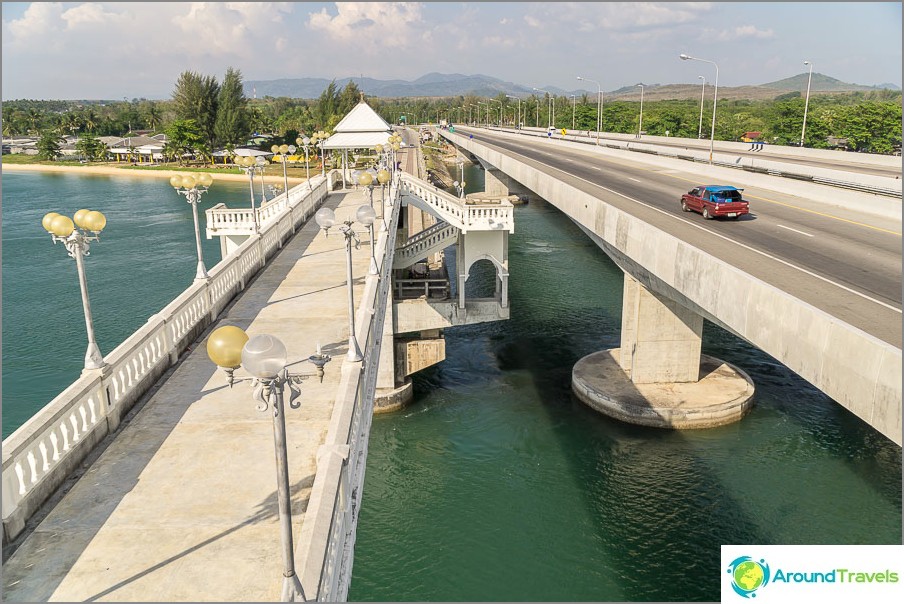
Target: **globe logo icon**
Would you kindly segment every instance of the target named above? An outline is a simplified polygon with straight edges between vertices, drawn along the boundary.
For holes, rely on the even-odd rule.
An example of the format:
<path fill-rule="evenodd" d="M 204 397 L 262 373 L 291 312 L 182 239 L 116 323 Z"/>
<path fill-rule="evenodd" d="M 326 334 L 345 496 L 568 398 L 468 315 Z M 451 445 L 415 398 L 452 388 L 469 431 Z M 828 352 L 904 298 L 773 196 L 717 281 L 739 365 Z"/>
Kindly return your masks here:
<path fill-rule="evenodd" d="M 732 588 L 739 595 L 745 598 L 751 598 L 756 597 L 755 591 L 766 585 L 769 581 L 770 577 L 770 572 L 769 567 L 764 560 L 756 561 L 748 556 L 741 556 L 732 561 L 727 570 L 728 574 L 732 576 Z"/>

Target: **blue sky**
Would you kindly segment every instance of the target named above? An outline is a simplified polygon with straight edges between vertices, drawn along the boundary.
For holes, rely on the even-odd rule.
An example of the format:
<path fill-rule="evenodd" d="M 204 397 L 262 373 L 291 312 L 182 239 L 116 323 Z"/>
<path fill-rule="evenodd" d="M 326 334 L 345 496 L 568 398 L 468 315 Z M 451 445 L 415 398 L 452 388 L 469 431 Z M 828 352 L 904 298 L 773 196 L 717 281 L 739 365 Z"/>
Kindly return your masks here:
<path fill-rule="evenodd" d="M 760 2 L 668 3 L 541 3 L 519 2 L 493 3 L 412 2 L 394 3 L 142 3 L 2 3 L 2 98 L 82 99 L 168 98 L 179 74 L 188 69 L 221 79 L 227 67 L 238 67 L 246 80 L 310 77 L 333 79 L 358 76 L 411 80 L 431 72 L 489 75 L 526 86 L 594 89 L 595 85 L 576 82 L 577 74 L 601 82 L 604 91 L 635 84 L 698 83 L 698 74 L 712 81 L 715 68 L 705 63 L 678 60 L 680 52 L 718 62 L 721 87 L 766 83 L 805 72 L 804 60 L 813 61 L 815 71 L 849 82 L 870 85 L 885 83 L 902 84 L 902 3 L 764 3 Z"/>

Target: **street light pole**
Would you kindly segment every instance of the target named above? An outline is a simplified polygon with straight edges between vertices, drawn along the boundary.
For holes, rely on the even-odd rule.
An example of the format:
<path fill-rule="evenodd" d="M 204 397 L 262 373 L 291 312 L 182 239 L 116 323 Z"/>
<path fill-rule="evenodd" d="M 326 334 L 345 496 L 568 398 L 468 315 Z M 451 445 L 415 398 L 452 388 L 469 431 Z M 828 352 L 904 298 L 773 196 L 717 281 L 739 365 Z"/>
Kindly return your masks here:
<path fill-rule="evenodd" d="M 199 228 L 199 224 L 197 207 L 200 202 L 201 195 L 207 192 L 213 180 L 209 173 L 200 173 L 196 178 L 192 175 L 173 175 L 170 179 L 170 183 L 178 194 L 185 195 L 186 201 L 192 205 L 198 263 L 195 280 L 209 279 L 203 259 Z"/>
<path fill-rule="evenodd" d="M 251 156 L 238 156 L 234 161 L 239 167 L 249 175 L 249 186 L 251 202 L 251 207 L 254 231 L 256 233 L 260 232 L 259 231 L 257 212 L 255 205 L 253 182 L 254 171 L 258 169 L 255 159 Z"/>
<path fill-rule="evenodd" d="M 576 105 L 576 95 L 571 95 L 571 96 L 573 100 L 573 115 L 572 126 L 572 130 L 575 130 L 575 125 Z"/>
<path fill-rule="evenodd" d="M 69 256 L 75 259 L 85 318 L 88 344 L 84 360 L 84 369 L 100 369 L 106 364 L 96 342 L 84 266 L 83 257 L 89 255 L 89 242 L 99 241 L 99 235 L 106 225 L 106 218 L 101 212 L 82 209 L 75 213 L 72 219 L 54 212 L 47 213 L 42 220 L 42 226 L 52 237 L 53 243 L 62 242 L 66 248 Z"/>
<path fill-rule="evenodd" d="M 283 166 L 284 178 L 284 189 L 286 196 L 286 200 L 288 200 L 288 195 L 287 166 L 287 157 L 289 153 L 294 154 L 297 148 L 293 145 L 282 144 L 284 145 L 273 145 L 270 150 L 274 153 L 274 157 L 278 156 L 281 158 L 281 162 Z"/>
<path fill-rule="evenodd" d="M 552 119 L 552 111 L 551 109 L 552 105 L 551 100 L 552 102 L 552 96 L 549 91 L 543 90 L 537 88 L 533 88 L 533 90 L 545 93 L 548 97 L 548 128 L 552 127 L 553 120 Z M 539 101 L 538 103 L 538 114 L 539 112 Z"/>
<path fill-rule="evenodd" d="M 703 110 L 705 90 L 705 85 L 706 81 L 703 75 L 697 77 L 702 80 L 701 98 L 700 109 L 699 121 L 698 132 L 698 141 L 702 136 L 702 124 Z"/>
<path fill-rule="evenodd" d="M 349 326 L 349 336 L 348 351 L 346 357 L 350 362 L 361 362 L 364 357 L 357 341 L 355 330 L 352 260 L 352 242 L 357 250 L 360 246 L 360 241 L 352 228 L 354 221 L 346 220 L 338 228 L 345 238 L 346 242 L 347 266 L 348 310 Z M 336 224 L 336 216 L 332 209 L 323 206 L 315 214 L 315 221 L 326 232 Z"/>
<path fill-rule="evenodd" d="M 597 135 L 597 145 L 601 144 L 600 143 L 600 133 L 602 125 L 602 114 L 603 100 L 600 82 L 580 76 L 576 76 L 578 80 L 587 81 L 598 84 L 598 106 Z"/>
<path fill-rule="evenodd" d="M 511 95 L 506 95 L 507 99 L 508 98 L 516 99 L 518 102 L 518 121 L 516 127 L 516 129 L 520 129 L 521 123 L 521 101 L 520 97 L 516 97 Z"/>
<path fill-rule="evenodd" d="M 641 94 L 640 109 L 638 131 L 637 138 L 641 138 L 642 134 L 642 112 L 643 108 L 644 88 L 644 84 L 637 84 L 641 89 Z"/>
<path fill-rule="evenodd" d="M 713 165 L 713 159 L 714 139 L 716 114 L 718 87 L 719 69 L 717 64 L 713 61 L 694 57 L 684 54 L 679 54 L 680 58 L 683 60 L 695 60 L 709 63 L 714 65 L 716 72 L 714 87 L 714 105 L 713 109 L 711 139 L 709 163 Z"/>
<path fill-rule="evenodd" d="M 310 182 L 309 157 L 309 146 L 311 142 L 311 138 L 306 136 L 302 138 L 298 137 L 295 142 L 303 148 L 305 153 L 305 157 L 306 179 L 309 185 L 309 190 L 312 190 L 312 186 Z"/>
<path fill-rule="evenodd" d="M 811 61 L 804 61 L 804 65 L 809 65 L 809 69 L 807 89 L 805 107 L 800 145 L 801 149 L 804 145 L 804 139 L 806 124 L 807 115 L 811 81 L 813 65 Z"/>
<path fill-rule="evenodd" d="M 271 412 L 273 419 L 273 432 L 276 463 L 277 497 L 283 563 L 281 601 L 288 602 L 306 602 L 305 594 L 295 569 L 290 487 L 289 479 L 285 414 L 287 410 L 284 395 L 285 386 L 289 387 L 288 408 L 298 409 L 302 403 L 294 401 L 301 393 L 296 386 L 311 375 L 307 374 L 292 374 L 287 370 L 288 355 L 285 345 L 276 337 L 266 334 L 256 335 L 250 338 L 243 329 L 233 326 L 223 326 L 211 333 L 206 346 L 209 358 L 226 372 L 230 388 L 237 381 L 251 381 L 254 387 L 252 396 L 257 403 L 258 412 Z M 317 375 L 322 382 L 324 374 L 323 366 L 331 360 L 331 356 L 321 354 L 319 344 L 317 352 L 306 359 L 317 367 Z M 232 372 L 242 366 L 252 377 L 235 380 Z"/>

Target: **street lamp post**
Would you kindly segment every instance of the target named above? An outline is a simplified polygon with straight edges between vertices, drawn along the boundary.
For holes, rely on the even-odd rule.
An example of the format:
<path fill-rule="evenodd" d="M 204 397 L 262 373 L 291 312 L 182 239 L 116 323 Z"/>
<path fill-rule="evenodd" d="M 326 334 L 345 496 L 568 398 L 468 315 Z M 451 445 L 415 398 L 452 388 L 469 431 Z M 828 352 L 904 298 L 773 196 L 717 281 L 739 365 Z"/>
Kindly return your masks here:
<path fill-rule="evenodd" d="M 545 93 L 548 97 L 548 128 L 552 126 L 553 122 L 552 113 L 552 96 L 550 92 L 545 90 L 538 89 L 535 86 L 532 90 Z M 538 103 L 538 114 L 539 112 L 539 101 Z"/>
<path fill-rule="evenodd" d="M 359 172 L 356 178 L 356 182 L 367 190 L 369 205 L 363 205 L 358 208 L 356 212 L 356 220 L 360 223 L 368 226 L 370 235 L 371 259 L 369 274 L 375 275 L 379 274 L 375 256 L 375 246 L 374 229 L 373 224 L 375 220 L 375 212 L 373 206 L 373 191 L 375 179 L 374 175 L 370 171 L 366 171 Z"/>
<path fill-rule="evenodd" d="M 495 102 L 500 104 L 500 116 L 499 125 L 501 126 L 503 120 L 502 116 L 503 106 L 504 106 L 502 102 L 496 99 L 490 99 L 490 102 Z"/>
<path fill-rule="evenodd" d="M 294 401 L 300 394 L 300 390 L 295 386 L 311 375 L 290 373 L 286 367 L 288 354 L 285 345 L 276 337 L 264 333 L 250 337 L 243 329 L 233 326 L 223 326 L 211 333 L 206 346 L 209 358 L 226 372 L 230 387 L 237 381 L 250 380 L 253 385 L 253 399 L 258 402 L 257 411 L 270 412 L 273 418 L 274 447 L 276 456 L 278 513 L 280 526 L 283 564 L 283 582 L 281 594 L 281 602 L 306 602 L 304 591 L 295 569 L 291 506 L 287 452 L 285 415 L 287 402 L 289 408 L 298 409 L 302 403 Z M 317 353 L 307 359 L 317 367 L 317 375 L 322 382 L 324 373 L 323 366 L 331 360 L 331 356 L 321 354 L 319 344 Z M 232 373 L 241 366 L 253 377 L 235 380 Z M 288 401 L 283 397 L 286 385 L 289 389 Z"/>
<path fill-rule="evenodd" d="M 357 250 L 360 246 L 360 241 L 352 228 L 354 221 L 348 220 L 341 223 L 339 229 L 345 238 L 346 242 L 347 266 L 348 310 L 349 328 L 349 334 L 348 351 L 346 357 L 350 362 L 359 362 L 363 360 L 363 354 L 358 344 L 355 331 L 352 260 L 352 243 Z M 315 221 L 328 235 L 328 230 L 337 223 L 337 219 L 332 209 L 323 206 L 315 213 Z"/>
<path fill-rule="evenodd" d="M 304 149 L 305 157 L 306 179 L 309 185 L 309 190 L 312 190 L 312 186 L 310 182 L 309 157 L 309 146 L 312 140 L 312 139 L 306 136 L 302 138 L 298 137 L 296 140 L 296 144 L 300 145 Z"/>
<path fill-rule="evenodd" d="M 705 85 L 706 81 L 704 76 L 701 75 L 697 78 L 702 80 L 701 98 L 699 119 L 698 134 L 698 141 L 702 136 L 702 126 L 703 110 L 705 90 Z"/>
<path fill-rule="evenodd" d="M 684 54 L 679 54 L 680 58 L 683 60 L 693 60 L 710 63 L 714 65 L 716 71 L 716 75 L 714 85 L 714 105 L 713 109 L 711 139 L 709 163 L 713 165 L 713 153 L 715 128 L 716 112 L 718 88 L 719 69 L 717 64 L 713 61 L 694 57 Z"/>
<path fill-rule="evenodd" d="M 804 139 L 806 124 L 807 115 L 811 81 L 813 65 L 811 61 L 804 61 L 804 65 L 809 65 L 809 71 L 805 105 L 805 109 L 803 117 L 802 133 L 801 136 L 800 147 L 803 148 L 804 144 Z"/>
<path fill-rule="evenodd" d="M 270 148 L 275 157 L 280 157 L 280 160 L 283 166 L 284 178 L 284 189 L 286 193 L 286 200 L 288 200 L 288 195 L 287 166 L 287 156 L 294 153 L 297 148 L 293 145 L 282 144 L 284 145 L 274 145 Z"/>
<path fill-rule="evenodd" d="M 197 177 L 186 174 L 182 175 L 178 174 L 172 176 L 169 181 L 178 194 L 184 195 L 187 202 L 191 204 L 192 208 L 198 261 L 195 279 L 207 279 L 208 275 L 204 264 L 200 236 L 197 206 L 200 202 L 201 195 L 207 192 L 213 180 L 209 173 L 200 173 Z"/>
<path fill-rule="evenodd" d="M 326 151 L 324 147 L 326 141 L 330 135 L 330 133 L 323 131 L 318 131 L 313 136 L 311 140 L 312 143 L 320 147 L 321 153 L 322 176 L 325 176 Z"/>
<path fill-rule="evenodd" d="M 477 122 L 478 128 L 480 125 L 480 105 L 485 104 L 488 106 L 488 103 L 480 102 L 482 101 L 476 101 L 477 107 L 478 105 L 477 118 Z M 488 128 L 488 120 L 489 118 L 487 117 L 487 126 Z M 487 112 L 487 116 L 488 116 L 489 115 Z"/>
<path fill-rule="evenodd" d="M 459 198 L 464 198 L 464 192 L 466 183 L 463 178 L 463 161 L 459 160 L 457 164 L 459 168 L 460 176 L 459 180 L 454 181 L 453 184 L 456 188 Z"/>
<path fill-rule="evenodd" d="M 516 129 L 520 129 L 521 125 L 521 101 L 520 97 L 516 97 L 511 95 L 506 95 L 507 98 L 516 99 L 518 102 L 518 120 L 517 124 Z"/>
<path fill-rule="evenodd" d="M 602 113 L 603 99 L 601 90 L 601 86 L 600 82 L 580 76 L 576 76 L 578 80 L 591 82 L 598 84 L 598 106 L 597 135 L 597 146 L 600 142 L 600 133 L 602 125 Z"/>
<path fill-rule="evenodd" d="M 640 106 L 639 121 L 637 138 L 641 138 L 642 134 L 642 112 L 643 108 L 644 88 L 644 84 L 635 85 L 641 88 L 641 99 Z"/>
<path fill-rule="evenodd" d="M 573 115 L 572 126 L 572 130 L 575 130 L 575 126 L 576 106 L 576 95 L 571 95 L 571 96 L 573 100 Z"/>
<path fill-rule="evenodd" d="M 82 209 L 75 213 L 72 219 L 55 212 L 47 213 L 42 220 L 42 226 L 52 237 L 53 243 L 62 242 L 66 248 L 69 256 L 75 258 L 81 293 L 86 325 L 88 344 L 84 360 L 84 369 L 100 369 L 106 364 L 96 342 L 84 266 L 84 257 L 90 255 L 88 243 L 99 240 L 99 235 L 106 225 L 106 218 L 101 212 Z"/>
<path fill-rule="evenodd" d="M 251 202 L 251 207 L 254 231 L 255 233 L 259 232 L 257 212 L 255 205 L 253 182 L 253 176 L 255 171 L 259 169 L 256 160 L 251 156 L 238 156 L 234 161 L 239 167 L 249 175 L 249 186 Z"/>

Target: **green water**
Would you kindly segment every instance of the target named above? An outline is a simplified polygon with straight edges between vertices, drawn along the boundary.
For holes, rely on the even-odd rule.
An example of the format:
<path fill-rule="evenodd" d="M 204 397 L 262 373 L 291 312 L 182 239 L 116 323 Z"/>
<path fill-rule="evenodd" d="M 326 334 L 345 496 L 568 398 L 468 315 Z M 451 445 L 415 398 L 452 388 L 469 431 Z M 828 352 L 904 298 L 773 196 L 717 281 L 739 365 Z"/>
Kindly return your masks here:
<path fill-rule="evenodd" d="M 4 438 L 75 380 L 83 367 L 87 339 L 76 265 L 61 243 L 54 245 L 40 223 L 45 213 L 54 211 L 70 216 L 80 208 L 97 209 L 107 216 L 107 226 L 84 261 L 97 343 L 105 356 L 193 282 L 197 261 L 191 206 L 171 188 L 167 178 L 4 172 L 2 176 L 2 405 Z M 221 202 L 234 207 L 250 206 L 248 183 L 216 181 L 200 203 L 199 214 L 204 259 L 208 269 L 221 259 L 218 240 L 204 238 L 204 209 Z"/>
<path fill-rule="evenodd" d="M 669 432 L 630 426 L 602 417 L 575 400 L 570 391 L 570 368 L 583 355 L 619 343 L 622 277 L 620 271 L 570 221 L 544 202 L 518 207 L 510 253 L 512 320 L 446 330 L 447 361 L 415 376 L 415 402 L 403 411 L 374 418 L 350 595 L 350 600 L 505 600 L 510 601 L 719 600 L 720 543 L 901 543 L 901 450 L 771 358 L 710 324 L 704 332 L 704 351 L 742 367 L 757 382 L 756 408 L 739 424 L 705 431 Z M 106 354 L 193 281 L 196 260 L 190 207 L 163 179 L 3 173 L 3 189 L 3 429 L 4 437 L 78 377 L 85 349 L 85 330 L 74 262 L 39 226 L 46 211 L 74 212 L 84 206 L 106 212 L 109 225 L 85 262 L 99 346 Z M 242 207 L 249 203 L 247 184 L 218 182 L 203 199 L 202 209 L 219 202 Z M 492 292 L 493 273 L 485 263 L 476 265 L 467 286 L 472 293 Z M 202 239 L 208 268 L 219 258 L 218 241 Z M 464 176 L 474 189 L 482 186 L 482 175 L 475 170 Z"/>
<path fill-rule="evenodd" d="M 619 343 L 622 273 L 571 221 L 545 202 L 516 207 L 516 232 L 510 239 L 510 294 L 512 313 L 509 321 L 446 330 L 447 360 L 415 376 L 415 402 L 403 411 L 374 417 L 349 600 L 371 601 L 719 601 L 720 544 L 810 544 L 901 543 L 901 450 L 768 356 L 711 324 L 705 325 L 703 351 L 747 370 L 757 385 L 756 406 L 740 423 L 715 429 L 677 432 L 634 427 L 599 415 L 575 399 L 570 390 L 570 369 L 581 356 Z M 492 292 L 492 272 L 486 265 L 469 279 L 468 288 Z M 466 173 L 466 180 L 479 188 L 482 177 Z"/>

